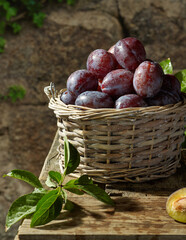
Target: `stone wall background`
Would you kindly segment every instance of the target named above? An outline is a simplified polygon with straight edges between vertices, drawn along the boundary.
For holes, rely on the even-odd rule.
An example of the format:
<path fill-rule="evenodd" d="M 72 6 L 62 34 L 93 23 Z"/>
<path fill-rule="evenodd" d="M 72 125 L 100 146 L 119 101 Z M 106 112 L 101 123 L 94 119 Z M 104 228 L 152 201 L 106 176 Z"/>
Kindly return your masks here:
<path fill-rule="evenodd" d="M 186 1 L 182 0 L 129 0 L 80 0 L 72 7 L 63 4 L 61 8 L 57 5 L 48 6 L 45 11 L 47 15 L 44 25 L 41 29 L 36 28 L 29 22 L 23 21 L 23 29 L 19 35 L 6 34 L 7 44 L 5 52 L 0 55 L 0 93 L 5 94 L 9 86 L 14 85 L 22 85 L 26 88 L 27 93 L 24 99 L 13 104 L 9 101 L 0 103 L 0 176 L 14 169 L 23 169 L 31 171 L 38 176 L 40 172 L 45 158 L 50 148 L 57 129 L 55 116 L 51 110 L 47 106 L 48 100 L 43 91 L 44 87 L 48 85 L 51 81 L 55 83 L 57 89 L 65 88 L 68 75 L 78 69 L 86 68 L 86 60 L 90 52 L 98 48 L 108 49 L 120 39 L 129 36 L 137 37 L 144 45 L 147 53 L 147 58 L 160 61 L 170 57 L 176 70 L 186 68 L 186 14 Z M 9 232 L 5 234 L 4 229 L 5 217 L 11 203 L 20 195 L 30 192 L 31 188 L 27 185 L 17 180 L 1 177 L 0 200 L 0 239 L 5 240 L 10 240 L 14 238 L 18 225 L 14 226 Z"/>

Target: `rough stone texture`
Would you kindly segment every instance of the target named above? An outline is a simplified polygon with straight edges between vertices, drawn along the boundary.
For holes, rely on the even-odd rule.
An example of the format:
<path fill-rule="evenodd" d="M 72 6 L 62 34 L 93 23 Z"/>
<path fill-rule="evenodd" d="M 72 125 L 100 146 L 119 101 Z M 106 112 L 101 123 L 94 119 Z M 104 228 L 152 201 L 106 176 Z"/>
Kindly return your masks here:
<path fill-rule="evenodd" d="M 16 104 L 12 105 L 8 103 L 1 103 L 0 106 L 1 111 L 0 130 L 0 149 L 1 153 L 0 158 L 0 176 L 14 169 L 21 169 L 28 170 L 39 176 L 40 171 L 52 141 L 52 139 L 55 135 L 56 127 L 56 121 L 52 113 L 48 110 L 47 105 L 43 106 L 26 105 Z M 17 229 L 18 225 L 13 226 L 11 230 L 6 234 L 4 233 L 5 217 L 12 202 L 21 195 L 31 192 L 33 189 L 29 185 L 18 180 L 5 177 L 7 178 L 1 178 L 0 201 L 0 239 L 13 239 Z"/>
<path fill-rule="evenodd" d="M 0 90 L 0 94 L 6 94 L 8 87 L 15 84 L 24 86 L 27 92 L 26 97 L 22 100 L 13 105 L 10 101 L 0 102 L 0 111 L 1 115 L 0 122 L 0 172 L 1 176 L 6 173 L 15 168 L 25 169 L 33 172 L 38 175 L 51 144 L 57 128 L 54 114 L 47 106 L 48 101 L 42 89 L 51 82 L 55 82 L 57 90 L 66 86 L 67 77 L 74 71 L 86 67 L 86 60 L 90 52 L 95 49 L 100 48 L 108 49 L 120 39 L 129 36 L 134 36 L 141 40 L 145 46 L 148 58 L 158 61 L 170 57 L 175 68 L 180 69 L 185 68 L 186 32 L 186 20 L 185 16 L 186 8 L 186 1 L 182 0 L 175 1 L 171 0 L 164 1 L 162 0 L 115 0 L 79 0 L 75 6 L 71 7 L 64 4 L 60 5 L 52 5 L 46 8 L 47 17 L 44 25 L 41 29 L 35 28 L 30 22 L 22 21 L 23 29 L 19 35 L 12 35 L 8 32 L 6 36 L 7 42 L 6 50 L 0 57 L 0 64 L 1 68 L 0 81 L 1 85 Z M 14 179 L 1 178 L 0 203 L 0 239 L 7 240 L 13 239 L 17 225 L 5 235 L 4 230 L 4 226 L 5 216 L 12 201 L 22 194 L 29 192 L 31 188 L 21 182 Z"/>

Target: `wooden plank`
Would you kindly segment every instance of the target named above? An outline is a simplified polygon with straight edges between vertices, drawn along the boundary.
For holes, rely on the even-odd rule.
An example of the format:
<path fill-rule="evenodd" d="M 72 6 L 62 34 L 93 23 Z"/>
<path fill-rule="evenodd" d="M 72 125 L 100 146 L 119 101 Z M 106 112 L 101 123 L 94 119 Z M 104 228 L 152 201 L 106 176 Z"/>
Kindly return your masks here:
<path fill-rule="evenodd" d="M 70 198 L 76 205 L 74 212 L 69 212 L 63 211 L 57 219 L 46 225 L 30 229 L 30 220 L 24 220 L 22 224 L 19 228 L 18 234 L 19 240 L 53 240 L 57 239 L 62 240 L 100 240 L 104 239 L 113 240 L 131 240 L 135 239 L 152 240 L 186 240 L 186 225 L 177 222 L 170 218 L 166 212 L 165 206 L 168 195 L 174 190 L 175 190 L 186 185 L 185 165 L 182 162 L 182 167 L 172 176 L 166 179 L 164 179 L 147 183 L 131 184 L 132 183 L 116 185 L 107 185 L 106 189 L 113 197 L 116 203 L 115 208 L 103 204 L 89 196 L 78 196 L 70 194 Z M 40 177 L 41 181 L 45 182 L 48 171 L 53 170 L 59 170 L 58 163 L 56 160 L 57 155 L 58 135 L 56 134 L 53 144 L 44 164 Z"/>

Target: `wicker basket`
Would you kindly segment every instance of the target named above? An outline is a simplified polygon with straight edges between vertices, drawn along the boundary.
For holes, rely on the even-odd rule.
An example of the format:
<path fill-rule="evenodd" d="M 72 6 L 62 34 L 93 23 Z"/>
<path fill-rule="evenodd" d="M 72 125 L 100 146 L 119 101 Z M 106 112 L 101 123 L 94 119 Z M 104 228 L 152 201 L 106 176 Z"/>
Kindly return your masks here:
<path fill-rule="evenodd" d="M 63 157 L 63 139 L 65 134 L 69 141 L 76 147 L 80 154 L 81 158 L 80 164 L 74 175 L 78 176 L 82 174 L 87 174 L 92 177 L 95 181 L 103 183 L 124 182 L 142 182 L 167 177 L 174 173 L 179 165 L 181 153 L 181 145 L 184 140 L 184 130 L 186 111 L 186 98 L 184 94 L 183 101 L 173 105 L 147 107 L 143 108 L 111 109 L 94 109 L 72 105 L 65 105 L 58 96 L 67 89 L 60 90 L 59 94 L 51 87 L 45 87 L 45 92 L 50 99 L 49 108 L 54 110 L 57 120 L 57 124 L 59 132 L 59 152 Z"/>

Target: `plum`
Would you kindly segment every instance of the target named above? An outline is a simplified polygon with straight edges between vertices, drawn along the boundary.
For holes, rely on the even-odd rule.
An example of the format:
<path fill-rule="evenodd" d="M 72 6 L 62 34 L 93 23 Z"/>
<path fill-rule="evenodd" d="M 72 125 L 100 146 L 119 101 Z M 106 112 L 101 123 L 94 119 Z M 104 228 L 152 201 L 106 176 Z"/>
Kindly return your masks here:
<path fill-rule="evenodd" d="M 114 102 L 111 97 L 107 94 L 99 91 L 87 91 L 82 93 L 76 98 L 75 105 L 88 107 L 97 109 L 98 108 L 113 108 L 114 106 Z"/>
<path fill-rule="evenodd" d="M 146 98 L 145 100 L 148 104 L 150 106 L 164 106 L 170 104 L 176 104 L 178 101 L 176 96 L 172 93 L 167 91 L 161 90 L 160 91 L 157 95 L 151 98 Z"/>
<path fill-rule="evenodd" d="M 121 96 L 125 94 L 129 94 L 134 92 L 133 83 L 133 74 L 131 71 L 124 69 L 118 69 L 110 72 L 105 76 L 101 85 L 101 88 L 102 92 L 109 94 L 114 99 L 116 99 Z"/>
<path fill-rule="evenodd" d="M 177 102 L 181 100 L 181 85 L 178 79 L 173 75 L 169 74 L 165 74 L 163 78 L 163 82 L 162 87 L 161 89 L 169 92 L 173 94 L 177 100 Z"/>
<path fill-rule="evenodd" d="M 118 63 L 125 69 L 127 69 L 131 71 L 134 71 L 138 66 L 138 65 L 146 59 L 146 53 L 143 44 L 137 39 L 132 37 L 128 37 L 120 40 L 115 44 L 114 49 L 114 54 Z M 112 47 L 108 50 L 111 52 L 113 51 Z"/>
<path fill-rule="evenodd" d="M 70 93 L 67 89 L 66 91 L 61 94 L 60 99 L 62 102 L 68 105 L 69 104 L 74 104 L 75 102 L 75 98 L 76 100 L 75 96 L 74 96 L 71 94 Z"/>
<path fill-rule="evenodd" d="M 178 190 L 171 194 L 167 200 L 166 204 L 166 208 L 168 215 L 177 221 L 184 223 L 186 223 L 186 188 L 182 188 Z"/>
<path fill-rule="evenodd" d="M 82 70 L 78 70 L 72 73 L 67 80 L 67 89 L 70 94 L 76 98 L 77 96 L 83 92 L 88 91 L 92 91 L 97 90 L 98 84 L 98 80 L 90 71 L 83 69 Z"/>
<path fill-rule="evenodd" d="M 135 94 L 127 94 L 123 96 L 122 96 L 116 100 L 115 105 L 116 109 L 119 109 L 131 107 L 146 107 L 148 106 L 146 102 L 143 99 L 143 98 Z"/>
<path fill-rule="evenodd" d="M 149 61 L 144 61 L 139 65 L 135 71 L 133 81 L 133 85 L 136 92 L 139 96 L 144 97 L 154 97 L 160 90 L 162 86 L 163 82 L 163 78 L 164 74 L 162 69 L 160 65 L 158 63 Z"/>
<path fill-rule="evenodd" d="M 88 55 L 87 64 L 87 69 L 94 75 L 98 78 L 104 78 L 106 74 L 115 69 L 118 64 L 113 54 L 103 49 L 97 49 L 90 53 L 89 57 Z"/>

